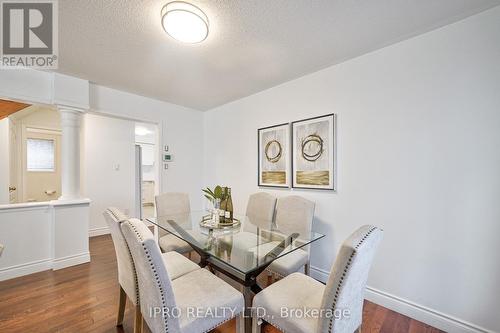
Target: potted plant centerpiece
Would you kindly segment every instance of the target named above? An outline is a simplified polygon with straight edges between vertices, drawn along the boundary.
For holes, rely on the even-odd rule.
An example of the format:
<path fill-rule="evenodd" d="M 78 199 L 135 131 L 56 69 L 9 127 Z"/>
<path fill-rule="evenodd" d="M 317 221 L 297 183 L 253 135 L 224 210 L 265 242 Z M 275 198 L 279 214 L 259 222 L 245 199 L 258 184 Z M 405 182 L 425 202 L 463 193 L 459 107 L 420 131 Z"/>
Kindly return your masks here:
<path fill-rule="evenodd" d="M 206 189 L 202 189 L 204 195 L 212 204 L 213 208 L 212 213 L 212 217 L 216 219 L 216 224 L 233 224 L 233 207 L 231 193 L 231 188 L 218 185 L 212 190 L 208 186 Z"/>

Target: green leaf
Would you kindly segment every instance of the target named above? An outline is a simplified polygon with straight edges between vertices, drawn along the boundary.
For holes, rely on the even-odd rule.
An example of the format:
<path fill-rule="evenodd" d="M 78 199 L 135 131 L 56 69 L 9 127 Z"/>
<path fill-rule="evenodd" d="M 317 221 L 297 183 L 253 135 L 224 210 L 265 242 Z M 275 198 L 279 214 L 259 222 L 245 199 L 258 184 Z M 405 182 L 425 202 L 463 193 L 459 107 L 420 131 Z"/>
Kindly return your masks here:
<path fill-rule="evenodd" d="M 211 202 L 213 202 L 214 198 L 208 195 L 205 195 L 206 198 Z"/>
<path fill-rule="evenodd" d="M 214 190 L 214 196 L 215 198 L 219 198 L 222 199 L 223 192 L 221 186 L 216 186 Z"/>
<path fill-rule="evenodd" d="M 207 186 L 206 190 L 210 195 L 214 196 L 214 192 L 208 187 Z"/>
<path fill-rule="evenodd" d="M 213 198 L 214 198 L 213 192 L 209 191 L 208 191 L 205 189 L 203 189 L 202 192 L 203 192 L 207 195 Z"/>

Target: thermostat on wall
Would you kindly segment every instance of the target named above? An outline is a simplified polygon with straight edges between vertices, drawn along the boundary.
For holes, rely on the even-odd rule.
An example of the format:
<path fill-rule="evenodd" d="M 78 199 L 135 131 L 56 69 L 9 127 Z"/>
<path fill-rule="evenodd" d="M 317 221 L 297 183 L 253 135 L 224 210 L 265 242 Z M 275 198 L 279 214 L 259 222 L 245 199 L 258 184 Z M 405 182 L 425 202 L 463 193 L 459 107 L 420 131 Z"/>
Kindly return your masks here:
<path fill-rule="evenodd" d="M 163 154 L 163 161 L 166 162 L 172 162 L 173 160 L 173 155 L 171 154 Z"/>

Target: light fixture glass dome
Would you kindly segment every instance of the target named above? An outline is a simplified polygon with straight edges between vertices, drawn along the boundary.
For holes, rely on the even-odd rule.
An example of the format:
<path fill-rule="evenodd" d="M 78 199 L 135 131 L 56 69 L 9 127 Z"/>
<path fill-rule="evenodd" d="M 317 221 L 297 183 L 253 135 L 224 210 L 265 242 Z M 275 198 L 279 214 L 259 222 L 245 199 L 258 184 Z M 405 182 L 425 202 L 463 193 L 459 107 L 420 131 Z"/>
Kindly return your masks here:
<path fill-rule="evenodd" d="M 162 21 L 162 25 L 164 29 L 170 36 L 179 41 L 187 43 L 198 43 L 206 39 L 208 35 L 209 25 L 208 19 L 205 13 L 197 7 L 188 3 L 180 1 L 175 1 L 167 4 L 163 7 L 161 13 Z"/>

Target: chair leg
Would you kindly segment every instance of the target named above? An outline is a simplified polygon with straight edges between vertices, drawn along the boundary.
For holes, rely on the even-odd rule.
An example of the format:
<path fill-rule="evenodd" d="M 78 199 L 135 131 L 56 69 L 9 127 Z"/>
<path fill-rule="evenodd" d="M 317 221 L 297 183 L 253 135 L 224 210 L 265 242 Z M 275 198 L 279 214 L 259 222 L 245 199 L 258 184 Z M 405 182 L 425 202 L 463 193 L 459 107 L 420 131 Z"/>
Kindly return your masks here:
<path fill-rule="evenodd" d="M 310 264 L 311 263 L 307 262 L 304 267 L 304 271 L 305 275 L 310 276 Z"/>
<path fill-rule="evenodd" d="M 272 272 L 268 271 L 267 272 L 267 286 L 270 286 L 274 281 L 274 277 Z"/>
<path fill-rule="evenodd" d="M 261 333 L 261 325 L 259 323 L 259 318 L 258 320 L 257 316 L 253 315 L 252 318 L 252 333 Z"/>
<path fill-rule="evenodd" d="M 127 296 L 123 288 L 120 286 L 119 302 L 117 319 L 116 326 L 121 326 L 123 322 L 124 315 L 126 303 Z"/>
<path fill-rule="evenodd" d="M 245 333 L 245 327 L 244 312 L 241 313 L 241 314 L 236 317 L 236 333 Z"/>
<path fill-rule="evenodd" d="M 192 252 L 190 252 L 192 251 L 188 252 L 188 259 L 192 260 L 191 259 L 191 256 Z"/>
<path fill-rule="evenodd" d="M 141 305 L 137 304 L 135 310 L 134 332 L 135 333 L 142 333 L 143 327 L 143 319 L 140 306 Z"/>

